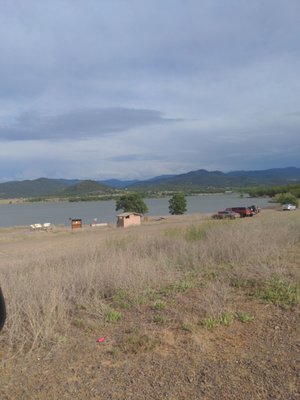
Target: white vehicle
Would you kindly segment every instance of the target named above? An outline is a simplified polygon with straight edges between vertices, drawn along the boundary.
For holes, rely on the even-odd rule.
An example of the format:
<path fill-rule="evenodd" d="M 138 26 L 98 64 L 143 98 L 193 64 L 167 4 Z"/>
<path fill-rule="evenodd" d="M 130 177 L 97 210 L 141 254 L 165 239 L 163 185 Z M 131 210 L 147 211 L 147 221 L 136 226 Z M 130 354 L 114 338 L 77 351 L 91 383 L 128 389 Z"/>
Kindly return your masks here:
<path fill-rule="evenodd" d="M 295 210 L 296 208 L 296 206 L 292 204 L 283 204 L 282 206 L 282 210 L 285 211 Z"/>

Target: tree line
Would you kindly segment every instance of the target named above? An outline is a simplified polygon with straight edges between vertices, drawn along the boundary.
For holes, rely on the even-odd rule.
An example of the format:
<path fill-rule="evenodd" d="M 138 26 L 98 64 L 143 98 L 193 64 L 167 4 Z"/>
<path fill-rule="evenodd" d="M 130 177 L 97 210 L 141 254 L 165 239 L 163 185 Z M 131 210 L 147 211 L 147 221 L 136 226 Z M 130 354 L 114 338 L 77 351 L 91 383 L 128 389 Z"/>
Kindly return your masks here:
<path fill-rule="evenodd" d="M 268 196 L 272 198 L 274 202 L 282 204 L 289 203 L 293 204 L 297 206 L 298 204 L 298 200 L 300 197 L 300 184 L 291 184 L 287 185 L 275 186 L 270 186 L 250 188 L 248 192 L 251 197 L 257 197 Z"/>

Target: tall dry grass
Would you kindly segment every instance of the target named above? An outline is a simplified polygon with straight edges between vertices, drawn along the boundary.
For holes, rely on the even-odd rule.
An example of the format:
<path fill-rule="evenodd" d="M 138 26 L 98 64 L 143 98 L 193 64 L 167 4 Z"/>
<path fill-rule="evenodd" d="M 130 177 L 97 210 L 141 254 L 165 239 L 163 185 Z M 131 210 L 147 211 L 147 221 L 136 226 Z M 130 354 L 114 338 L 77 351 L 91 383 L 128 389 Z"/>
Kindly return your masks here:
<path fill-rule="evenodd" d="M 93 236 L 82 237 L 80 244 L 69 248 L 63 245 L 55 250 L 51 248 L 31 254 L 6 268 L 2 266 L 0 270 L 0 281 L 7 299 L 8 320 L 0 340 L 1 347 L 13 353 L 35 349 L 44 344 L 51 345 L 68 333 L 72 319 L 81 310 L 103 323 L 106 306 L 106 299 L 123 290 L 138 294 L 149 288 L 157 288 L 177 282 L 191 272 L 200 280 L 207 282 L 213 277 L 217 277 L 217 281 L 210 285 L 206 285 L 206 293 L 203 297 L 203 302 L 211 296 L 210 308 L 214 303 L 216 309 L 222 307 L 219 303 L 226 300 L 229 294 L 229 283 L 232 278 L 243 279 L 266 279 L 274 275 L 290 279 L 298 279 L 287 266 L 288 249 L 300 241 L 300 213 L 278 213 L 274 212 L 252 218 L 234 221 L 204 221 L 199 223 L 173 227 L 161 225 L 151 230 L 148 226 L 110 233 L 106 239 L 97 242 Z"/>

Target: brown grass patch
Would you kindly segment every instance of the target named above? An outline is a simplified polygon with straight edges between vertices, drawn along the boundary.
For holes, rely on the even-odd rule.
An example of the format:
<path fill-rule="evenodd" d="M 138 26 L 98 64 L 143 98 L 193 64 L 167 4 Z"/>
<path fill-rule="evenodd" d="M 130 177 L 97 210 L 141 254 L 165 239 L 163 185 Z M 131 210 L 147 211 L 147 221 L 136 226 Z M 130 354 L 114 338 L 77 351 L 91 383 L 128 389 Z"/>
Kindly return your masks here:
<path fill-rule="evenodd" d="M 189 290 L 194 285 L 204 286 L 200 301 L 204 316 L 218 317 L 227 310 L 232 286 L 262 283 L 275 276 L 287 281 L 299 279 L 298 271 L 288 268 L 289 251 L 300 241 L 300 216 L 298 212 L 290 213 L 267 212 L 256 217 L 234 221 L 201 221 L 196 224 L 192 222 L 152 225 L 126 230 L 106 230 L 102 232 L 84 232 L 73 235 L 65 232 L 60 236 L 54 233 L 42 237 L 28 236 L 1 243 L 1 249 L 6 255 L 0 267 L 0 280 L 7 300 L 8 318 L 0 344 L 11 352 L 24 351 L 28 352 L 41 346 L 51 347 L 68 334 L 72 321 L 79 320 L 91 319 L 104 324 L 107 317 L 107 301 L 120 292 L 127 292 L 131 298 L 142 296 L 150 290 L 168 295 L 177 291 Z M 187 288 L 183 282 L 193 283 Z M 173 288 L 167 294 L 166 288 Z"/>

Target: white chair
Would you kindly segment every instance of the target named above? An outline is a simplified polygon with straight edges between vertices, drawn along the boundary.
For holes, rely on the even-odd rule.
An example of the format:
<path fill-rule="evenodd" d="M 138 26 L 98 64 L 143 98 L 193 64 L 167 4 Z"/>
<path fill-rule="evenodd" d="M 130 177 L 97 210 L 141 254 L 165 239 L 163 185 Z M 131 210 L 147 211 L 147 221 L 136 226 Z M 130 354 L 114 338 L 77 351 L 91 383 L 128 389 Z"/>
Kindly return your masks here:
<path fill-rule="evenodd" d="M 46 230 L 52 229 L 52 227 L 51 223 L 47 222 L 48 223 L 43 223 L 43 229 Z"/>

